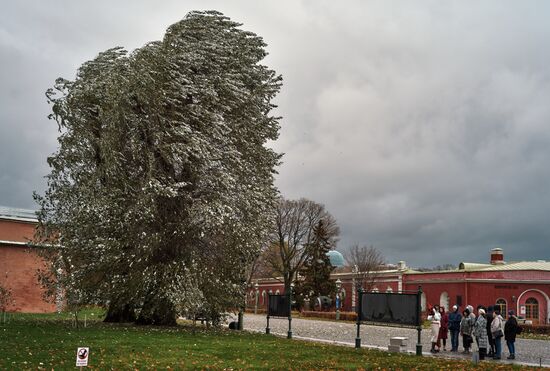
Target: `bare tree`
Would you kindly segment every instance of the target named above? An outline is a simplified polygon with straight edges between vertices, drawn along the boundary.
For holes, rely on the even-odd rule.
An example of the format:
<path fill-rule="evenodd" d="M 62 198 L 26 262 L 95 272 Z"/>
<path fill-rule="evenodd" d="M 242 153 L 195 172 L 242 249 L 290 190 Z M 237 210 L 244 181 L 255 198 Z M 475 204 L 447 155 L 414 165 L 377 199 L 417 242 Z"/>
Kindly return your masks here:
<path fill-rule="evenodd" d="M 268 243 L 262 249 L 260 253 L 251 265 L 249 273 L 249 285 L 253 281 L 262 278 L 275 278 L 282 274 L 278 271 L 274 271 L 273 266 L 280 266 L 280 255 L 278 252 L 278 245 L 275 243 Z"/>
<path fill-rule="evenodd" d="M 352 267 L 356 281 L 357 288 L 362 288 L 369 291 L 374 287 L 375 282 L 379 275 L 385 264 L 385 260 L 381 253 L 377 249 L 372 246 L 364 246 L 354 245 L 344 253 L 347 264 Z"/>
<path fill-rule="evenodd" d="M 298 200 L 288 200 L 281 198 L 277 204 L 273 237 L 273 245 L 267 248 L 264 256 L 273 273 L 282 276 L 287 291 L 296 274 L 303 266 L 308 252 L 306 248 L 312 241 L 314 237 L 314 228 L 322 220 L 327 232 L 329 244 L 334 248 L 338 240 L 339 228 L 334 217 L 325 209 L 324 205 L 303 198 Z"/>

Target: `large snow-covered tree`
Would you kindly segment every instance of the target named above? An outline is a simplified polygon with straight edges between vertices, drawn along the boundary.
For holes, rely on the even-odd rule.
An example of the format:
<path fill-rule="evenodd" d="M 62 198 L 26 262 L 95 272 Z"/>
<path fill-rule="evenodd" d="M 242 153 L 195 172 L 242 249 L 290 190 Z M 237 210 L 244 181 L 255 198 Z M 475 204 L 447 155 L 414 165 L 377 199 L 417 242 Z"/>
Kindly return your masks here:
<path fill-rule="evenodd" d="M 80 67 L 74 80 L 59 79 L 47 95 L 53 109 L 51 116 L 59 126 L 59 150 L 48 159 L 51 169 L 45 194 L 35 196 L 40 206 L 39 218 L 41 229 L 36 239 L 48 246 L 45 250 L 53 263 L 49 278 L 82 303 L 98 303 L 108 306 L 108 321 L 136 320 L 141 323 L 173 324 L 177 313 L 202 311 L 214 316 L 230 307 L 236 307 L 242 298 L 245 269 L 255 258 L 270 226 L 276 194 L 273 178 L 280 156 L 265 146 L 266 142 L 278 138 L 278 118 L 272 115 L 272 100 L 281 87 L 281 77 L 260 63 L 266 54 L 264 41 L 259 36 L 241 29 L 241 25 L 214 11 L 190 13 L 181 21 L 169 27 L 163 40 L 149 43 L 130 53 L 119 47 L 107 50 Z"/>

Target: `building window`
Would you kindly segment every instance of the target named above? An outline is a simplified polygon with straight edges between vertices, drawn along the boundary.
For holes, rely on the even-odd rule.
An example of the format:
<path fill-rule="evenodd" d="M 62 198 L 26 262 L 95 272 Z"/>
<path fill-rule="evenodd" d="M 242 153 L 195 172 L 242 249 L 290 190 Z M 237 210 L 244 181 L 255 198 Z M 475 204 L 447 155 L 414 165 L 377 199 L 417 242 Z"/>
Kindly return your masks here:
<path fill-rule="evenodd" d="M 497 308 L 500 310 L 501 316 L 503 316 L 505 319 L 507 315 L 507 304 L 505 300 L 501 298 L 500 298 L 496 300 L 495 309 Z"/>
<path fill-rule="evenodd" d="M 389 286 L 387 286 L 386 293 L 393 293 L 393 289 Z"/>
<path fill-rule="evenodd" d="M 265 304 L 266 292 L 267 291 L 263 290 L 261 296 L 262 297 L 261 302 L 262 305 Z"/>
<path fill-rule="evenodd" d="M 379 289 L 375 286 L 372 290 L 372 292 L 377 293 L 379 292 Z"/>
<path fill-rule="evenodd" d="M 442 307 L 446 309 L 447 310 L 449 310 L 449 297 L 448 293 L 444 291 L 444 292 L 441 293 L 440 298 L 440 307 Z"/>
<path fill-rule="evenodd" d="M 526 319 L 537 320 L 538 320 L 539 316 L 539 305 L 537 300 L 536 299 L 531 297 L 526 300 L 525 308 L 526 310 L 525 315 Z"/>
<path fill-rule="evenodd" d="M 277 289 L 275 293 L 275 295 L 280 295 L 280 291 Z"/>

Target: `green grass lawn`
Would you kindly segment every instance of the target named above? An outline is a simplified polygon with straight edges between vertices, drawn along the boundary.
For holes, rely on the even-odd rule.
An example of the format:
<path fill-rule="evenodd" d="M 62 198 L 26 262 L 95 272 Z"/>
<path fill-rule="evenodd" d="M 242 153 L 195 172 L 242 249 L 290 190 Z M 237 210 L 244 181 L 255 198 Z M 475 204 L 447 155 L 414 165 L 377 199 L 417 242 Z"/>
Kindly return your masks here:
<path fill-rule="evenodd" d="M 0 370 L 42 369 L 46 370 L 75 369 L 76 347 L 83 346 L 90 347 L 90 369 L 289 369 L 418 369 L 449 370 L 474 369 L 470 363 L 360 349 L 312 343 L 303 341 L 283 339 L 268 335 L 231 331 L 223 329 L 207 329 L 181 325 L 176 328 L 105 324 L 100 321 L 101 314 L 87 310 L 87 328 L 73 328 L 69 313 L 41 315 L 20 314 L 12 316 L 7 324 L 0 321 Z M 484 362 L 476 368 L 485 370 L 504 369 L 514 369 L 510 366 L 491 362 Z"/>

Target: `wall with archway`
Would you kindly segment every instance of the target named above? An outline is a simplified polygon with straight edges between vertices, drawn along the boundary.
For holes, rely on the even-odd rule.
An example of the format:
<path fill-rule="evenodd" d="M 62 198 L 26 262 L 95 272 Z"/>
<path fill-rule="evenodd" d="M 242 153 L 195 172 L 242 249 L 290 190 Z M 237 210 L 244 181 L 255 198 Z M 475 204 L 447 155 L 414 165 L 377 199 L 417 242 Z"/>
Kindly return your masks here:
<path fill-rule="evenodd" d="M 427 311 L 427 301 L 426 294 L 423 292 L 422 291 L 421 298 L 421 311 L 423 312 Z"/>
<path fill-rule="evenodd" d="M 450 301 L 449 300 L 449 296 L 447 292 L 445 291 L 444 291 L 440 294 L 440 298 L 439 303 L 440 307 L 444 307 L 447 312 L 449 309 L 449 305 Z"/>
<path fill-rule="evenodd" d="M 517 302 L 517 306 L 516 310 L 518 315 L 523 317 L 522 310 L 522 306 L 526 306 L 526 301 L 530 298 L 534 298 L 537 300 L 539 309 L 539 323 L 548 323 L 550 320 L 550 299 L 547 294 L 540 290 L 536 289 L 529 289 L 522 292 L 518 298 Z"/>

